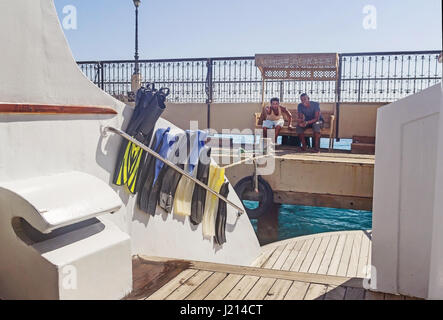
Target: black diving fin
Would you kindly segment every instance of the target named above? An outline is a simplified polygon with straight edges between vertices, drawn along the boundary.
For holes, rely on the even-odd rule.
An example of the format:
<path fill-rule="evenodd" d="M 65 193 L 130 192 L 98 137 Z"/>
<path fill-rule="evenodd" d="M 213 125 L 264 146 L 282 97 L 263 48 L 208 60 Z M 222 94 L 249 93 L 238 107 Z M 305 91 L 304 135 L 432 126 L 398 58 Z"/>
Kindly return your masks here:
<path fill-rule="evenodd" d="M 136 106 L 132 116 L 125 132 L 140 142 L 145 145 L 149 145 L 151 140 L 154 128 L 157 121 L 166 107 L 165 102 L 166 98 L 169 94 L 169 89 L 163 88 L 157 91 L 149 86 L 138 89 L 136 97 Z M 126 185 L 131 193 L 135 194 L 138 190 L 138 179 L 141 169 L 144 165 L 146 160 L 146 153 L 143 149 L 124 139 L 121 144 L 117 159 L 116 167 L 113 179 L 113 183 L 117 185 Z"/>

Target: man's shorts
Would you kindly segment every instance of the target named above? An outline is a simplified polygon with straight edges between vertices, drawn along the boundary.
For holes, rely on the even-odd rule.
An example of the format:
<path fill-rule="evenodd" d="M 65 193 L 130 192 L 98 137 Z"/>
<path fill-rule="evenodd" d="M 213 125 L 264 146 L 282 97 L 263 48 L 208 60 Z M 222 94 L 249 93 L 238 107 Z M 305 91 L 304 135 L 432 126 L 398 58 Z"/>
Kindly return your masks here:
<path fill-rule="evenodd" d="M 264 120 L 263 123 L 263 128 L 273 129 L 274 128 L 278 126 L 283 127 L 284 125 L 284 119 L 280 119 L 280 120 L 273 121 L 269 120 Z"/>
<path fill-rule="evenodd" d="M 322 121 L 318 121 L 313 124 L 309 125 L 305 127 L 301 127 L 297 126 L 296 129 L 296 133 L 299 134 L 303 134 L 306 129 L 311 128 L 314 130 L 312 131 L 319 133 L 323 127 L 323 123 Z"/>

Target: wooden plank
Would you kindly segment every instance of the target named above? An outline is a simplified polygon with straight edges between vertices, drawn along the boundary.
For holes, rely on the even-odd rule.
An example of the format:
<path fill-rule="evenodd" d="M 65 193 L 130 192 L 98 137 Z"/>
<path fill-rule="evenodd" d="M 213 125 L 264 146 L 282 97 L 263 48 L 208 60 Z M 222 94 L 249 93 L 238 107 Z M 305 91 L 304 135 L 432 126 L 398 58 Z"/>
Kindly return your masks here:
<path fill-rule="evenodd" d="M 134 256 L 132 260 L 133 278 L 133 289 L 131 293 L 123 299 L 125 300 L 144 299 L 151 295 L 172 280 L 184 270 L 189 269 L 190 263 L 185 261 L 171 262 L 152 262 L 144 260 L 137 256 Z"/>
<path fill-rule="evenodd" d="M 262 266 L 262 268 L 270 268 L 272 269 L 274 265 L 277 261 L 280 256 L 286 247 L 288 245 L 280 245 L 282 246 L 278 246 L 271 256 Z"/>
<path fill-rule="evenodd" d="M 384 293 L 369 291 L 368 289 L 365 294 L 365 300 L 384 300 Z"/>
<path fill-rule="evenodd" d="M 340 263 L 341 257 L 343 253 L 344 245 L 346 241 L 347 233 L 342 233 L 344 234 L 340 234 L 338 241 L 327 272 L 327 275 L 337 275 L 338 268 Z"/>
<path fill-rule="evenodd" d="M 365 268 L 366 268 L 368 264 L 369 252 L 369 248 L 370 240 L 366 234 L 363 234 L 359 260 L 358 265 L 357 273 L 357 277 L 361 277 L 362 278 L 366 277 Z"/>
<path fill-rule="evenodd" d="M 272 247 L 264 251 L 263 251 L 261 255 L 251 266 L 260 267 L 265 264 L 277 248 L 278 247 Z"/>
<path fill-rule="evenodd" d="M 308 273 L 295 272 L 282 270 L 276 270 L 263 268 L 240 266 L 198 261 L 186 261 L 190 264 L 190 268 L 194 269 L 231 274 L 237 274 L 246 275 L 269 278 L 281 279 L 305 282 L 332 285 L 342 285 L 346 282 L 346 286 L 362 288 L 362 279 L 358 278 L 341 277 Z M 169 261 L 169 258 L 151 257 L 142 257 L 146 259 L 152 259 L 155 261 Z M 177 261 L 176 259 L 171 261 Z"/>
<path fill-rule="evenodd" d="M 260 278 L 249 292 L 244 299 L 245 300 L 262 300 L 266 297 L 268 292 L 277 280 L 274 278 Z"/>
<path fill-rule="evenodd" d="M 325 285 L 311 283 L 304 298 L 304 300 L 323 300 L 325 296 L 327 288 L 327 286 Z"/>
<path fill-rule="evenodd" d="M 353 233 L 348 233 L 347 236 L 342 256 L 339 265 L 337 272 L 337 276 L 346 276 L 349 264 L 352 248 L 355 236 L 355 234 Z"/>
<path fill-rule="evenodd" d="M 219 273 L 217 272 L 213 274 L 207 279 L 196 289 L 188 296 L 187 295 L 186 300 L 202 300 L 211 293 L 212 290 L 216 287 L 226 278 L 227 274 L 225 273 Z"/>
<path fill-rule="evenodd" d="M 304 260 L 307 255 L 314 240 L 313 238 L 310 238 L 306 240 L 298 255 L 290 269 L 292 271 L 299 271 L 300 268 Z"/>
<path fill-rule="evenodd" d="M 166 284 L 161 288 L 157 291 L 148 297 L 147 300 L 163 300 L 179 287 L 191 277 L 198 272 L 198 270 L 190 269 L 184 271 L 177 276 L 172 280 Z"/>
<path fill-rule="evenodd" d="M 280 269 L 281 270 L 290 270 L 290 269 L 300 252 L 306 240 L 296 241 L 293 250 L 290 252 L 287 258 L 284 263 Z"/>
<path fill-rule="evenodd" d="M 368 266 L 371 266 L 372 262 L 372 240 L 369 244 L 368 253 L 368 263 L 367 261 Z"/>
<path fill-rule="evenodd" d="M 422 300 L 424 299 L 414 297 L 404 296 L 404 300 Z"/>
<path fill-rule="evenodd" d="M 375 137 L 363 136 L 353 136 L 352 139 L 353 143 L 360 143 L 375 144 Z"/>
<path fill-rule="evenodd" d="M 322 261 L 326 252 L 329 242 L 332 238 L 329 236 L 325 236 L 321 238 L 321 242 L 309 268 L 310 269 L 306 272 L 313 273 L 318 273 L 319 268 Z"/>
<path fill-rule="evenodd" d="M 361 288 L 349 288 L 349 286 L 346 290 L 345 300 L 364 300 L 365 290 Z"/>
<path fill-rule="evenodd" d="M 346 288 L 342 286 L 331 286 L 329 285 L 326 291 L 325 298 L 325 300 L 344 300 L 346 291 Z"/>
<path fill-rule="evenodd" d="M 229 274 L 213 291 L 209 293 L 209 295 L 203 300 L 223 300 L 229 293 L 237 284 L 243 277 L 243 275 L 235 274 Z"/>
<path fill-rule="evenodd" d="M 332 194 L 308 193 L 279 190 L 274 190 L 274 202 L 280 204 L 289 204 L 309 206 L 320 207 L 328 207 L 359 210 L 372 211 L 373 199 L 372 197 L 344 196 L 346 195 Z"/>
<path fill-rule="evenodd" d="M 189 295 L 203 282 L 209 277 L 213 274 L 213 272 L 207 271 L 201 271 L 201 270 L 197 272 L 197 273 L 187 280 L 179 287 L 167 297 L 166 296 L 166 300 L 183 300 Z"/>
<path fill-rule="evenodd" d="M 95 114 L 114 115 L 118 113 L 109 107 L 99 106 L 77 106 L 55 105 L 31 104 L 12 104 L 0 103 L 0 114 L 32 114 L 34 115 L 43 114 Z"/>
<path fill-rule="evenodd" d="M 238 283 L 225 298 L 225 300 L 243 300 L 244 298 L 249 292 L 255 284 L 260 278 L 261 277 L 256 276 L 251 276 L 247 275 L 242 278 Z"/>
<path fill-rule="evenodd" d="M 298 241 L 293 241 L 289 243 L 288 242 L 284 250 L 277 261 L 276 262 L 273 267 L 273 269 L 279 270 L 281 269 L 288 258 L 290 254 L 293 250 L 297 242 Z"/>
<path fill-rule="evenodd" d="M 327 274 L 329 266 L 331 262 L 339 237 L 338 235 L 334 235 L 330 237 L 330 240 L 324 256 L 317 272 L 319 274 Z"/>
<path fill-rule="evenodd" d="M 389 294 L 385 294 L 385 300 L 404 300 L 403 297 L 404 296 L 399 295 Z"/>
<path fill-rule="evenodd" d="M 363 232 L 359 232 L 355 234 L 354 242 L 353 243 L 347 273 L 346 271 L 346 276 L 351 277 L 356 277 L 357 275 L 358 269 L 358 265 L 360 254 L 361 245 L 363 234 Z"/>
<path fill-rule="evenodd" d="M 294 281 L 284 298 L 284 300 L 303 300 L 309 287 L 309 283 L 305 282 Z"/>
<path fill-rule="evenodd" d="M 265 300 L 283 300 L 286 294 L 291 286 L 293 282 L 289 280 L 277 279 L 274 284 L 269 291 L 266 297 L 265 296 Z"/>
<path fill-rule="evenodd" d="M 298 271 L 301 272 L 308 272 L 309 269 L 315 256 L 322 241 L 322 238 L 320 237 L 316 237 L 313 242 L 303 262 Z"/>

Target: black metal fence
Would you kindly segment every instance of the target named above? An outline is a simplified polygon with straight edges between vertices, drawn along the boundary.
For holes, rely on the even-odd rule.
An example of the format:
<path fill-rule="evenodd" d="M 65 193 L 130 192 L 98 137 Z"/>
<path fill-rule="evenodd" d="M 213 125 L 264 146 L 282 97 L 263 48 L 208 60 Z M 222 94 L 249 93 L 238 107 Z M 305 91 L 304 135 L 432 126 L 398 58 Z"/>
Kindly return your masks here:
<path fill-rule="evenodd" d="M 266 81 L 263 88 L 260 71 L 255 65 L 254 57 L 231 57 L 223 58 L 172 59 L 168 60 L 139 60 L 142 81 L 155 83 L 157 87 L 168 87 L 172 90 L 168 101 L 180 103 L 204 103 L 208 101 L 219 103 L 261 102 L 263 89 L 267 100 L 275 96 L 286 102 L 298 102 L 300 93 L 307 92 L 313 100 L 324 102 L 335 102 L 337 98 L 337 81 Z M 340 102 L 390 102 L 415 93 L 440 82 L 442 78 L 442 64 L 438 62 L 440 51 L 421 51 L 413 52 L 348 53 L 340 55 L 340 78 L 338 82 Z M 78 62 L 79 66 L 89 79 L 111 95 L 126 95 L 131 89 L 131 77 L 135 67 L 133 59 L 125 61 L 94 61 Z"/>

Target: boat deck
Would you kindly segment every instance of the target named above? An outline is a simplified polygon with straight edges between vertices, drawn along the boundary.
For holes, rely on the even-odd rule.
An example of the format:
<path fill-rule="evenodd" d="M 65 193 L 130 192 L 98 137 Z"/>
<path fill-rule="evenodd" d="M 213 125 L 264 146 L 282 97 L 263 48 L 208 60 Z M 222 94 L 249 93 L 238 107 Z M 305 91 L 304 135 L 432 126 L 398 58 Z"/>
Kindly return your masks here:
<path fill-rule="evenodd" d="M 159 300 L 324 300 L 403 300 L 412 298 L 368 291 L 363 288 L 363 282 L 365 275 L 364 265 L 371 265 L 371 231 L 346 231 L 304 236 L 264 246 L 262 254 L 251 267 L 239 266 L 196 261 L 186 261 L 155 257 L 135 256 L 133 262 L 134 292 L 126 299 Z"/>

